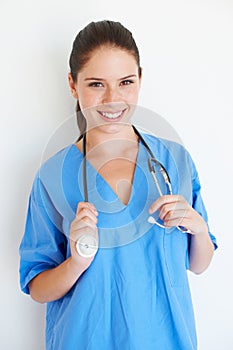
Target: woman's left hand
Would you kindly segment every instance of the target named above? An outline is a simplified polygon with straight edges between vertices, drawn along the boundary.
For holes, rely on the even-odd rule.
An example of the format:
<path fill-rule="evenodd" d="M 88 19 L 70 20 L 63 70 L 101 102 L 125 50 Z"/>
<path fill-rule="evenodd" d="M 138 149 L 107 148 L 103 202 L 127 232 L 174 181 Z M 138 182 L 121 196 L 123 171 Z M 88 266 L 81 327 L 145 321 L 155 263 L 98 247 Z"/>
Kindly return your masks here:
<path fill-rule="evenodd" d="M 165 195 L 158 198 L 151 206 L 148 213 L 152 214 L 158 210 L 159 210 L 159 217 L 164 223 L 164 227 L 168 228 L 176 226 L 181 226 L 185 228 L 190 233 L 194 235 L 205 233 L 205 234 L 209 231 L 206 223 L 200 214 L 190 206 L 183 196 L 179 195 Z"/>

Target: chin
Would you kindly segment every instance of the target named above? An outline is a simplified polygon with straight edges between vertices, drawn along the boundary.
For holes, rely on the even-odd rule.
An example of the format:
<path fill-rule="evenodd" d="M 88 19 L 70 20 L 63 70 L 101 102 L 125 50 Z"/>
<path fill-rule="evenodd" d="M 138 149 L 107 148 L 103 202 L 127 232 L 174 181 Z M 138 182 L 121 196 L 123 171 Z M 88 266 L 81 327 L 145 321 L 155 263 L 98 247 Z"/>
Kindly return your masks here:
<path fill-rule="evenodd" d="M 126 127 L 132 125 L 129 122 L 127 123 L 111 123 L 102 125 L 97 127 L 98 129 L 99 130 L 105 133 L 112 134 L 118 133 L 125 129 Z"/>

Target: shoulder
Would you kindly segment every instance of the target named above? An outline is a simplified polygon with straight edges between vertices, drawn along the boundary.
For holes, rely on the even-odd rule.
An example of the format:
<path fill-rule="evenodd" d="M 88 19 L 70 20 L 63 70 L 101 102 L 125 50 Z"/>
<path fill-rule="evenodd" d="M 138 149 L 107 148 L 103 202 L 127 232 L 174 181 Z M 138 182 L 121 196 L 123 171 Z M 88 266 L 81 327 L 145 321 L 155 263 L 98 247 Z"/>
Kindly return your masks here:
<path fill-rule="evenodd" d="M 76 165 L 80 165 L 82 160 L 82 155 L 79 150 L 78 150 L 74 144 L 72 144 L 62 149 L 55 154 L 51 157 L 41 164 L 40 168 L 38 169 L 37 176 L 43 181 L 48 177 L 56 179 L 57 177 L 72 168 L 71 165 L 75 162 Z"/>
<path fill-rule="evenodd" d="M 34 179 L 33 184 L 33 192 L 39 192 L 37 191 L 43 189 L 55 188 L 61 184 L 65 175 L 69 174 L 73 170 L 74 170 L 72 165 L 75 163 L 76 169 L 79 167 L 82 161 L 82 155 L 79 151 L 74 144 L 72 144 L 64 148 L 59 151 L 42 163 L 37 172 Z"/>
<path fill-rule="evenodd" d="M 160 138 L 152 134 L 141 132 L 141 134 L 143 138 L 151 149 L 158 152 L 163 152 L 167 155 L 168 153 L 175 154 L 190 156 L 190 155 L 186 148 L 181 144 L 177 142 L 162 138 Z"/>
<path fill-rule="evenodd" d="M 38 172 L 40 175 L 44 175 L 47 171 L 55 171 L 55 172 L 59 170 L 70 162 L 79 155 L 79 152 L 75 145 L 72 144 L 62 149 L 56 153 L 48 159 L 42 163 L 40 167 Z"/>
<path fill-rule="evenodd" d="M 189 151 L 185 147 L 185 146 L 177 142 L 162 138 L 156 137 L 155 135 L 143 132 L 141 132 L 142 137 L 146 142 L 152 151 L 155 157 L 164 165 L 170 167 L 172 162 L 180 172 L 188 171 L 192 178 L 196 177 L 197 173 L 195 165 Z"/>

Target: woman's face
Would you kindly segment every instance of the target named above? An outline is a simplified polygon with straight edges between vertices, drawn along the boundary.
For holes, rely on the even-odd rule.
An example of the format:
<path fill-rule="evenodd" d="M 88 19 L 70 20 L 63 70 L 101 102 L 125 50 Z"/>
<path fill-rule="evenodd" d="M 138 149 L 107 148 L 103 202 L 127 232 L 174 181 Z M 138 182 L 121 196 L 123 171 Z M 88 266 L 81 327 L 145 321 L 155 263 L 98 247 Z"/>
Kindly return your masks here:
<path fill-rule="evenodd" d="M 72 85 L 71 77 L 69 76 L 70 83 L 73 88 L 73 95 L 78 98 L 80 107 L 87 121 L 87 126 L 88 130 L 94 127 L 110 126 L 129 122 L 134 109 L 137 103 L 140 86 L 140 79 L 138 73 L 138 65 L 133 55 L 119 48 L 102 47 L 94 51 L 89 60 L 82 70 L 77 74 L 77 83 Z"/>

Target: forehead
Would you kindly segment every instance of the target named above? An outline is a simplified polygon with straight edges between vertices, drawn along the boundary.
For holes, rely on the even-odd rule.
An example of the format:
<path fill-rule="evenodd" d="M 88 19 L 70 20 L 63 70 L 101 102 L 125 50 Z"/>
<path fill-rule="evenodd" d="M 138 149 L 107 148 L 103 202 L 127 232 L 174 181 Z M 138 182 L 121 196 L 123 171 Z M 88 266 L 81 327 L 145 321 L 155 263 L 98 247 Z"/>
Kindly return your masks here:
<path fill-rule="evenodd" d="M 111 76 L 114 72 L 114 76 L 117 72 L 121 75 L 135 74 L 138 70 L 138 66 L 135 58 L 133 54 L 126 50 L 120 48 L 112 47 L 101 47 L 94 50 L 90 55 L 89 59 L 83 68 L 78 74 L 85 75 L 100 76 L 100 75 Z"/>

